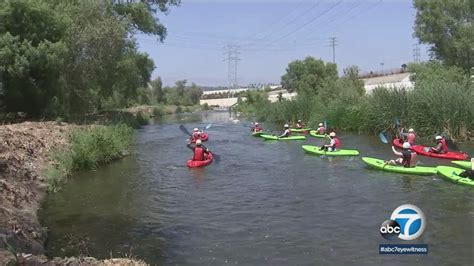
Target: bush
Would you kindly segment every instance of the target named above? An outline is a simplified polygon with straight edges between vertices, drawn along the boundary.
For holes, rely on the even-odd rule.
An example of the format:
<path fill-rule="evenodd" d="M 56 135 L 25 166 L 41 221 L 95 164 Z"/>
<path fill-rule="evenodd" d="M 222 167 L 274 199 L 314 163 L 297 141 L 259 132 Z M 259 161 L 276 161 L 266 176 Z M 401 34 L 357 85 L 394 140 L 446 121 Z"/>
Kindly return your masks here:
<path fill-rule="evenodd" d="M 175 108 L 175 113 L 177 113 L 178 114 L 183 112 L 182 108 L 180 107 L 182 106 L 177 106 L 176 110 Z"/>
<path fill-rule="evenodd" d="M 144 125 L 148 125 L 149 123 L 150 117 L 142 112 L 138 112 L 136 115 L 136 118 L 137 122 L 140 126 Z"/>
<path fill-rule="evenodd" d="M 91 128 L 78 130 L 70 135 L 70 147 L 64 150 L 54 151 L 53 159 L 55 162 L 55 166 L 47 170 L 48 181 L 50 191 L 57 191 L 64 179 L 74 171 L 85 169 L 93 169 L 102 164 L 108 163 L 123 156 L 132 142 L 134 133 L 133 129 L 123 124 L 112 126 L 99 126 Z"/>
<path fill-rule="evenodd" d="M 163 107 L 161 106 L 155 106 L 153 109 L 153 115 L 157 117 L 160 117 L 164 115 L 165 113 L 165 111 Z"/>

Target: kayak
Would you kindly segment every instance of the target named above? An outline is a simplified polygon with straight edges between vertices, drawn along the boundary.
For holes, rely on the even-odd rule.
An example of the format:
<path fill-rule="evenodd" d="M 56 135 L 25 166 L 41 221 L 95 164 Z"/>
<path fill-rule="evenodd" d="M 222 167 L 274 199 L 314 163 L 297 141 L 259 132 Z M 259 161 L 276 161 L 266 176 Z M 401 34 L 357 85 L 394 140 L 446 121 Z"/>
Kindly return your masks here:
<path fill-rule="evenodd" d="M 262 131 L 258 132 L 256 132 L 252 133 L 252 136 L 256 137 L 260 137 L 262 134 L 266 134 Z"/>
<path fill-rule="evenodd" d="M 320 147 L 316 146 L 308 145 L 303 145 L 302 148 L 307 152 L 313 154 L 331 156 L 355 156 L 359 155 L 359 151 L 355 150 L 346 150 L 342 149 L 334 151 L 328 151 L 320 150 Z"/>
<path fill-rule="evenodd" d="M 296 128 L 291 128 L 290 131 L 293 132 L 298 133 L 302 133 L 312 130 L 309 128 L 298 129 Z"/>
<path fill-rule="evenodd" d="M 396 166 L 385 164 L 384 160 L 382 160 L 374 158 L 366 157 L 362 157 L 362 159 L 365 163 L 374 168 L 381 170 L 405 174 L 427 175 L 433 175 L 437 173 L 437 171 L 435 167 L 423 167 L 419 166 L 407 168 L 402 166 Z"/>
<path fill-rule="evenodd" d="M 465 153 L 459 152 L 453 152 L 449 151 L 446 153 L 442 154 L 434 153 L 429 151 L 429 147 L 427 147 L 420 145 L 414 145 L 411 149 L 417 153 L 421 155 L 444 159 L 462 160 L 466 160 L 469 156 Z"/>
<path fill-rule="evenodd" d="M 411 150 L 421 155 L 438 158 L 444 159 L 461 160 L 465 160 L 468 158 L 468 154 L 460 152 L 457 152 L 449 151 L 446 153 L 441 154 L 437 153 L 430 152 L 429 149 L 431 148 L 421 145 L 412 145 Z M 393 144 L 393 145 L 402 149 L 403 141 L 399 139 L 394 139 Z"/>
<path fill-rule="evenodd" d="M 213 157 L 212 153 L 209 153 L 206 159 L 207 160 L 202 161 L 198 161 L 190 160 L 187 161 L 187 167 L 191 168 L 202 167 L 206 166 L 212 163 L 213 159 Z"/>
<path fill-rule="evenodd" d="M 270 135 L 266 134 L 263 134 L 259 136 L 263 138 L 266 140 L 305 140 L 306 138 L 306 137 L 301 135 L 297 136 L 292 136 L 280 138 L 277 136 Z"/>
<path fill-rule="evenodd" d="M 208 141 L 209 136 L 207 135 L 209 134 L 203 133 L 202 133 L 200 138 L 202 142 Z M 195 143 L 197 139 L 193 138 L 191 139 L 191 143 Z"/>
<path fill-rule="evenodd" d="M 448 166 L 439 166 L 435 169 L 437 169 L 439 175 L 445 179 L 454 183 L 463 185 L 474 186 L 474 180 L 473 180 L 469 178 L 461 177 L 458 175 L 464 171 L 465 170 L 457 168 Z"/>
<path fill-rule="evenodd" d="M 321 134 L 317 134 L 316 131 L 317 130 L 312 130 L 308 133 L 312 136 L 318 138 L 326 138 L 327 135 L 326 134 L 322 134 L 321 136 Z"/>
<path fill-rule="evenodd" d="M 470 162 L 468 161 L 451 161 L 451 163 L 456 164 L 456 165 L 461 167 L 465 169 L 471 169 L 471 167 L 472 167 Z"/>

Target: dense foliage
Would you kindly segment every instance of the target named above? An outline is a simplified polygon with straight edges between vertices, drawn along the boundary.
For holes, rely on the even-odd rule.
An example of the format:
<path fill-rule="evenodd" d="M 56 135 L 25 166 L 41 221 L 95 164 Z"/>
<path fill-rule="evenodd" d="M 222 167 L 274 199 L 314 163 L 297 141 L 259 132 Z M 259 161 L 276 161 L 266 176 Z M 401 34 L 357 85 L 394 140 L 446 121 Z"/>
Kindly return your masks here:
<path fill-rule="evenodd" d="M 48 0 L 0 0 L 0 80 L 6 111 L 11 112 L 26 112 L 29 117 L 57 116 L 69 117 L 97 111 L 106 107 L 123 107 L 130 104 L 130 100 L 138 96 L 138 87 L 146 87 L 155 64 L 147 55 L 138 51 L 133 35 L 138 32 L 154 35 L 161 40 L 166 37 L 166 29 L 155 17 L 155 12 L 167 10 L 168 6 L 180 4 L 178 0 L 140 1 L 84 1 L 74 0 L 70 1 Z"/>
<path fill-rule="evenodd" d="M 474 3 L 470 0 L 455 0 L 451 1 L 441 0 L 414 0 L 413 4 L 416 9 L 415 36 L 423 43 L 428 44 L 434 57 L 441 60 L 448 65 L 454 65 L 462 68 L 468 72 L 474 65 L 474 24 L 472 23 L 474 11 Z"/>

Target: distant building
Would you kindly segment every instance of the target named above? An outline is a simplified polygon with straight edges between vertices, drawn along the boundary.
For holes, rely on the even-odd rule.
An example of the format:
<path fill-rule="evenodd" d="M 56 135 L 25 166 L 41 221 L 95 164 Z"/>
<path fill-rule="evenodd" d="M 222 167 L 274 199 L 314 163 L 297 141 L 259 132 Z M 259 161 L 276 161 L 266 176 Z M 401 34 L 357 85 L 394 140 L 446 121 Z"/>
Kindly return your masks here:
<path fill-rule="evenodd" d="M 393 88 L 405 88 L 410 89 L 414 88 L 414 83 L 410 79 L 411 73 L 397 73 L 399 74 L 386 75 L 382 76 L 372 77 L 362 79 L 364 82 L 364 86 L 366 93 L 370 94 L 374 89 L 378 87 Z"/>

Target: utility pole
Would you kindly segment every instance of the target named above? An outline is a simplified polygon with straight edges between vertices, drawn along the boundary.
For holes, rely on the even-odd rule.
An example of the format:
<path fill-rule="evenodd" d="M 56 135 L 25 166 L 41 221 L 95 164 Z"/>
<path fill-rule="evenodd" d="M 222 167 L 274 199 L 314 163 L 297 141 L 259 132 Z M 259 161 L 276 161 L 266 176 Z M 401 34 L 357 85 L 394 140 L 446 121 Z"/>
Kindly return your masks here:
<path fill-rule="evenodd" d="M 419 44 L 417 44 L 413 45 L 415 46 L 413 50 L 413 55 L 414 61 L 415 63 L 419 63 L 420 61 L 420 51 Z"/>
<path fill-rule="evenodd" d="M 330 40 L 330 46 L 332 46 L 333 56 L 333 61 L 334 65 L 336 63 L 335 58 L 335 48 L 337 45 L 337 41 L 336 37 L 331 37 Z"/>
<path fill-rule="evenodd" d="M 223 60 L 228 62 L 228 79 L 229 97 L 231 97 L 232 91 L 233 90 L 237 89 L 238 85 L 237 78 L 237 64 L 239 60 L 241 60 L 239 56 L 240 55 L 239 46 L 234 44 L 228 44 L 223 48 L 226 50 L 224 54 L 227 57 Z"/>

